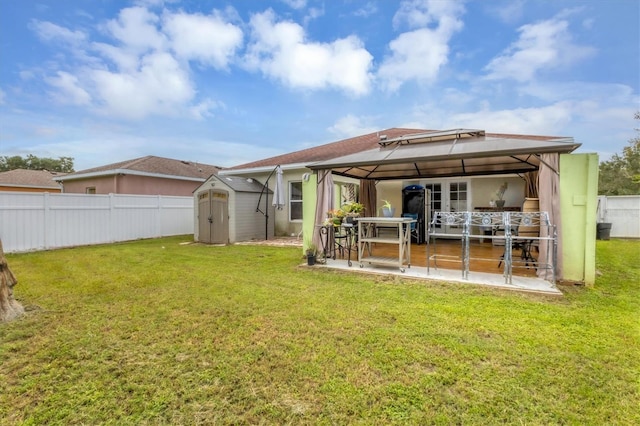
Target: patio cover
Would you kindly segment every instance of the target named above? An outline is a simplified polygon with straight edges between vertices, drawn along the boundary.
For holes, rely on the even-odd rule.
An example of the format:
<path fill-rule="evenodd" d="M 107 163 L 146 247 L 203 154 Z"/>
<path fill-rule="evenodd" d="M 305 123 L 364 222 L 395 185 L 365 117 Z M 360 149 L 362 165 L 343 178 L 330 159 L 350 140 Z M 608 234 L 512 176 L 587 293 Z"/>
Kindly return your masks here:
<path fill-rule="evenodd" d="M 561 138 L 513 135 L 486 135 L 484 130 L 466 129 L 455 129 L 446 131 L 411 134 L 388 140 L 381 134 L 379 148 L 306 165 L 312 170 L 329 169 L 335 174 L 360 179 L 384 180 L 430 178 L 517 173 L 522 174 L 539 169 L 542 153 L 569 153 L 581 146 L 571 138 Z"/>

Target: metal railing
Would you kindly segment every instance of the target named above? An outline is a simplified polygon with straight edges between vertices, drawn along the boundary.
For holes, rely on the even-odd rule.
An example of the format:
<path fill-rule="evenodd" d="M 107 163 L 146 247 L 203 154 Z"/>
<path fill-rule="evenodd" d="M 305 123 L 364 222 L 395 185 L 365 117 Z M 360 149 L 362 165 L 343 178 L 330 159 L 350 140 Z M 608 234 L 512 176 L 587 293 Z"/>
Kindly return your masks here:
<path fill-rule="evenodd" d="M 513 268 L 534 268 L 538 271 L 544 270 L 543 278 L 555 284 L 556 278 L 557 250 L 557 237 L 556 226 L 550 223 L 547 212 L 513 212 L 509 211 L 499 212 L 445 212 L 435 211 L 427 229 L 427 270 L 429 274 L 431 261 L 437 269 L 437 258 L 444 258 L 448 261 L 458 262 L 461 266 L 462 278 L 468 280 L 471 260 L 494 260 L 499 261 L 498 267 L 504 264 L 503 275 L 507 284 L 512 284 Z M 500 240 L 504 242 L 504 252 L 500 259 L 471 258 L 470 243 L 471 239 L 481 239 Z M 448 255 L 438 255 L 435 251 L 437 238 L 460 239 L 461 245 L 461 253 L 460 257 Z M 520 249 L 520 258 L 513 258 L 513 249 Z M 534 247 L 538 247 L 538 258 L 533 257 L 532 251 Z M 434 255 L 430 253 L 432 244 L 434 248 Z M 546 250 L 539 250 L 544 243 Z M 543 252 L 545 257 L 541 259 Z"/>

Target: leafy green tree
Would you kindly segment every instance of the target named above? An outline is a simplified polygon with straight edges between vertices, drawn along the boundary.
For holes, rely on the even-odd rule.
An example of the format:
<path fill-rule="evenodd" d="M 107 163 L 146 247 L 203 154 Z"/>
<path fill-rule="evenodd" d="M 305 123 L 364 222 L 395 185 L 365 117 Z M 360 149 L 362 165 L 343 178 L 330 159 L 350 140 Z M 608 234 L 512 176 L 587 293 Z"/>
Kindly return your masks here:
<path fill-rule="evenodd" d="M 600 195 L 640 195 L 640 134 L 629 141 L 629 145 L 624 147 L 622 155 L 614 154 L 610 160 L 600 163 L 599 172 L 599 187 L 598 191 Z M 636 112 L 634 119 L 640 120 L 640 112 Z"/>
<path fill-rule="evenodd" d="M 30 154 L 25 158 L 18 156 L 6 156 L 0 157 L 0 171 L 7 171 L 16 169 L 39 170 L 46 170 L 66 173 L 70 173 L 74 171 L 73 157 L 59 157 L 58 159 L 50 158 L 41 158 Z"/>

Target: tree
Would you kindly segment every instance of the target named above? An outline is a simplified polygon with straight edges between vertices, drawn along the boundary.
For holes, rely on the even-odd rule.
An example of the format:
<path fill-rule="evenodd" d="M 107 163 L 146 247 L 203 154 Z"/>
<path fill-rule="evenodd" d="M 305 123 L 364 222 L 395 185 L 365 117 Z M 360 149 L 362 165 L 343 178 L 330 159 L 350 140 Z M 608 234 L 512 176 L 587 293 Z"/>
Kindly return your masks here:
<path fill-rule="evenodd" d="M 13 295 L 13 288 L 17 283 L 17 279 L 10 269 L 7 261 L 5 257 L 2 245 L 2 241 L 0 239 L 0 322 L 5 322 L 13 320 L 24 313 L 24 309 L 20 303 L 16 301 Z"/>
<path fill-rule="evenodd" d="M 629 141 L 629 145 L 624 147 L 622 155 L 614 154 L 610 160 L 600 163 L 599 174 L 599 182 L 598 193 L 601 195 L 640 195 L 640 134 Z M 634 118 L 640 121 L 640 112 L 636 112 Z"/>
<path fill-rule="evenodd" d="M 0 171 L 7 171 L 17 169 L 40 170 L 46 170 L 58 172 L 69 173 L 74 172 L 73 163 L 74 159 L 71 157 L 59 157 L 58 159 L 50 158 L 41 158 L 30 154 L 25 158 L 18 156 L 6 156 L 0 157 Z"/>

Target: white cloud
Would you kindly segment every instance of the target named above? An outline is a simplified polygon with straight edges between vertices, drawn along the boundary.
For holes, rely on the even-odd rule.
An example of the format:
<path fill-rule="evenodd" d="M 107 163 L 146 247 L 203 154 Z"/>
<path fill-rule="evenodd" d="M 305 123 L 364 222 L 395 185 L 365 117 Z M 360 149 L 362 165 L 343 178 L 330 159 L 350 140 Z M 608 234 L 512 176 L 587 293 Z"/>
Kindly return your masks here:
<path fill-rule="evenodd" d="M 395 91 L 407 81 L 414 80 L 423 83 L 431 82 L 435 80 L 441 68 L 448 62 L 449 48 L 448 44 L 454 33 L 462 29 L 463 24 L 459 17 L 465 10 L 460 2 L 447 2 L 432 0 L 403 2 L 394 18 L 394 26 L 398 27 L 405 23 L 411 28 L 419 28 L 412 31 L 403 33 L 389 43 L 391 54 L 384 59 L 378 71 L 378 76 L 386 90 Z M 435 28 L 426 28 L 435 25 Z"/>
<path fill-rule="evenodd" d="M 371 133 L 380 129 L 373 125 L 373 121 L 371 117 L 358 117 L 350 114 L 343 117 L 336 121 L 334 125 L 328 128 L 327 130 L 338 137 L 342 138 L 346 138 L 364 134 Z"/>
<path fill-rule="evenodd" d="M 325 13 L 324 7 L 322 8 L 315 8 L 311 7 L 313 8 L 309 8 L 307 15 L 304 18 L 304 25 L 307 26 L 309 22 L 313 20 L 323 16 Z"/>
<path fill-rule="evenodd" d="M 453 0 L 408 0 L 402 2 L 393 19 L 394 28 L 398 28 L 405 24 L 410 28 L 422 28 L 432 25 L 436 26 L 445 32 L 452 32 L 460 29 L 461 23 L 457 18 L 465 12 L 463 1 Z"/>
<path fill-rule="evenodd" d="M 569 102 L 558 102 L 547 106 L 499 110 L 491 110 L 488 106 L 479 111 L 470 113 L 450 114 L 446 120 L 448 124 L 446 128 L 453 128 L 457 127 L 485 129 L 490 132 L 524 134 L 557 135 L 573 120 L 573 104 Z"/>
<path fill-rule="evenodd" d="M 45 41 L 52 42 L 60 41 L 69 45 L 75 45 L 83 43 L 86 39 L 86 34 L 81 31 L 73 31 L 50 22 L 36 20 L 32 20 L 30 27 L 36 34 L 40 38 Z"/>
<path fill-rule="evenodd" d="M 59 90 L 53 94 L 57 101 L 63 104 L 80 105 L 89 105 L 91 101 L 91 97 L 89 93 L 80 86 L 78 78 L 75 76 L 63 71 L 58 71 L 56 77 L 49 77 L 45 78 L 45 82 Z"/>
<path fill-rule="evenodd" d="M 121 10 L 117 19 L 108 21 L 106 25 L 106 29 L 109 35 L 120 41 L 127 49 L 142 53 L 152 50 L 162 50 L 166 45 L 166 36 L 158 30 L 157 25 L 160 19 L 157 15 L 142 7 L 132 7 Z"/>
<path fill-rule="evenodd" d="M 366 18 L 378 12 L 378 8 L 375 2 L 367 2 L 365 5 L 355 11 L 354 14 L 356 16 Z"/>
<path fill-rule="evenodd" d="M 213 109 L 221 105 L 215 100 L 198 98 L 195 83 L 192 79 L 190 63 L 196 61 L 205 67 L 226 68 L 242 44 L 242 30 L 237 26 L 226 21 L 220 12 L 214 11 L 209 15 L 189 14 L 182 12 L 172 13 L 164 8 L 162 17 L 144 7 L 131 7 L 120 10 L 116 18 L 107 21 L 99 27 L 104 37 L 100 42 L 94 42 L 84 32 L 71 30 L 49 22 L 33 21 L 31 27 L 42 40 L 68 48 L 78 60 L 74 63 L 66 62 L 52 63 L 53 74 L 44 77 L 44 81 L 50 86 L 52 99 L 59 103 L 87 106 L 92 111 L 107 115 L 133 120 L 138 120 L 152 115 L 181 116 L 199 119 L 210 116 Z"/>
<path fill-rule="evenodd" d="M 286 4 L 290 7 L 297 10 L 303 9 L 307 4 L 307 0 L 281 0 L 282 2 Z"/>
<path fill-rule="evenodd" d="M 137 72 L 119 73 L 102 70 L 92 70 L 92 79 L 102 102 L 101 108 L 103 112 L 129 119 L 140 119 L 152 114 L 167 115 L 178 115 L 175 110 L 188 105 L 195 95 L 195 91 L 189 78 L 188 74 L 172 56 L 166 53 L 152 53 L 142 58 L 141 68 Z"/>
<path fill-rule="evenodd" d="M 237 49 L 241 47 L 243 34 L 239 27 L 227 22 L 217 13 L 207 16 L 196 14 L 176 13 L 174 14 L 166 14 L 163 27 L 171 39 L 171 46 L 178 56 L 190 60 L 197 60 L 204 64 L 210 65 L 216 68 L 225 68 L 233 57 Z"/>
<path fill-rule="evenodd" d="M 206 99 L 189 108 L 190 115 L 194 118 L 199 120 L 213 115 L 211 111 L 214 109 L 223 108 L 225 105 L 221 102 L 217 102 L 211 99 Z"/>
<path fill-rule="evenodd" d="M 285 21 L 277 22 L 274 12 L 269 10 L 264 13 L 253 15 L 250 22 L 252 30 L 252 40 L 247 49 L 246 64 L 249 69 L 259 70 L 266 75 L 280 81 L 287 86 L 295 88 L 316 90 L 334 87 L 356 95 L 362 95 L 369 92 L 371 76 L 369 72 L 373 57 L 364 47 L 359 38 L 355 36 L 339 39 L 331 43 L 308 42 L 305 38 L 304 29 L 296 23 Z"/>
<path fill-rule="evenodd" d="M 555 18 L 548 20 L 522 26 L 518 30 L 520 34 L 518 40 L 513 43 L 499 56 L 493 59 L 485 68 L 488 72 L 487 79 L 511 79 L 522 82 L 532 80 L 540 71 L 551 68 L 557 68 L 577 62 L 593 54 L 595 49 L 587 46 L 581 46 L 572 42 L 568 21 Z"/>
<path fill-rule="evenodd" d="M 502 21 L 506 23 L 513 23 L 519 21 L 524 14 L 525 0 L 504 0 L 499 2 L 495 1 L 485 3 L 489 12 L 498 17 Z"/>

